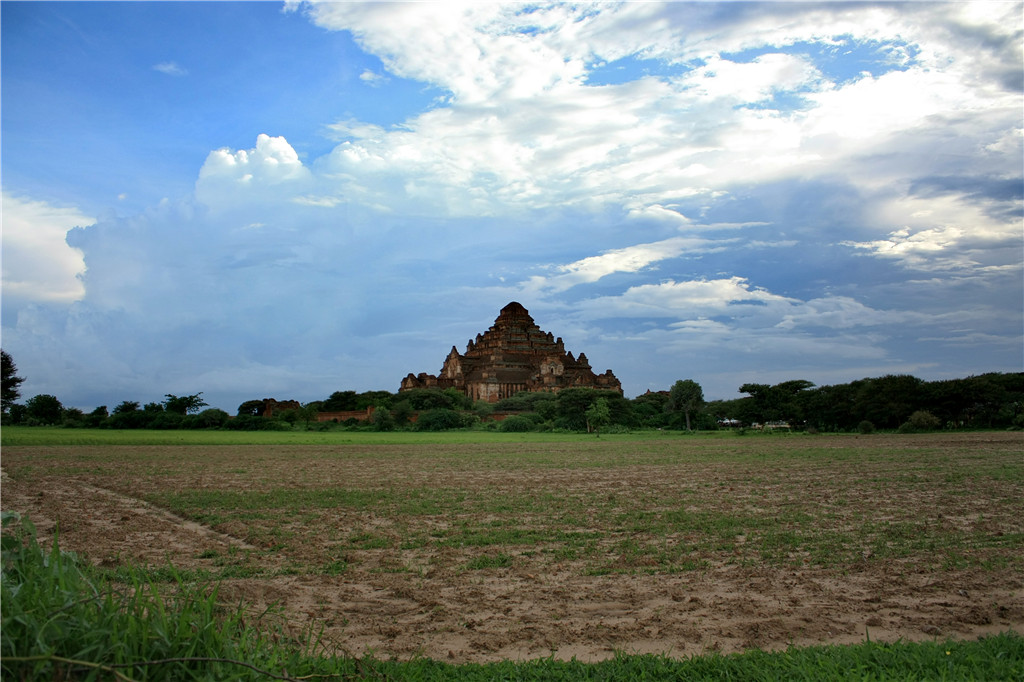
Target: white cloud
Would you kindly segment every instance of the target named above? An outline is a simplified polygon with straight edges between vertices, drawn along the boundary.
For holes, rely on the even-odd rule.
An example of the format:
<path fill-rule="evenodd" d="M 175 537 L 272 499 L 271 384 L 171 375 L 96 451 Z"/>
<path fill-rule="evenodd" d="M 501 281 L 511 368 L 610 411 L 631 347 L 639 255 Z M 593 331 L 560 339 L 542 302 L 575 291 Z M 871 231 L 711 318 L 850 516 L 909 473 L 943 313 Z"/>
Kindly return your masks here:
<path fill-rule="evenodd" d="M 751 286 L 745 278 L 736 276 L 726 278 L 683 281 L 667 281 L 630 287 L 618 296 L 604 296 L 581 303 L 580 308 L 596 319 L 611 317 L 662 317 L 686 319 L 708 317 L 719 315 L 737 316 L 754 314 L 763 315 L 767 307 L 771 307 L 776 315 L 780 309 L 787 309 L 794 303 L 793 299 L 777 295 L 758 287 Z"/>
<path fill-rule="evenodd" d="M 167 75 L 180 77 L 188 74 L 187 70 L 183 68 L 175 62 L 171 61 L 159 63 L 153 66 L 153 69 Z"/>
<path fill-rule="evenodd" d="M 1013 248 L 1019 257 L 1024 240 L 1019 221 L 1009 221 L 988 215 L 981 204 L 965 200 L 963 194 L 956 193 L 942 196 L 892 198 L 876 207 L 875 214 L 879 224 L 900 225 L 882 238 L 863 242 L 849 240 L 842 243 L 880 258 L 895 260 L 905 267 L 919 270 L 958 271 L 983 268 L 992 265 L 986 261 L 999 248 Z"/>
<path fill-rule="evenodd" d="M 68 231 L 76 227 L 92 224 L 95 220 L 82 214 L 75 208 L 56 207 L 42 201 L 35 201 L 10 195 L 5 191 L 2 195 L 3 294 L 7 301 L 69 303 L 81 299 L 85 293 L 81 277 L 87 268 L 81 251 L 68 245 L 66 240 Z"/>
<path fill-rule="evenodd" d="M 368 69 L 366 69 L 359 76 L 360 80 L 373 87 L 379 87 L 388 82 L 389 79 L 385 76 Z"/>
<path fill-rule="evenodd" d="M 716 56 L 711 57 L 704 65 L 694 69 L 679 81 L 685 88 L 692 89 L 703 99 L 725 98 L 744 103 L 754 103 L 766 99 L 779 92 L 805 89 L 822 81 L 822 76 L 806 58 L 785 54 L 767 54 L 755 58 L 752 62 L 738 63 Z"/>
<path fill-rule="evenodd" d="M 348 30 L 394 74 L 429 82 L 450 92 L 449 101 L 390 130 L 350 122 L 336 128 L 346 139 L 322 165 L 341 193 L 359 196 L 375 204 L 426 215 L 492 215 L 557 206 L 627 205 L 636 209 L 695 196 L 714 197 L 734 186 L 837 172 L 866 187 L 888 187 L 950 140 L 921 135 L 936 117 L 958 116 L 963 122 L 958 139 L 976 139 L 977 132 L 1019 123 L 1019 96 L 992 90 L 991 84 L 961 65 L 975 58 L 958 47 L 955 33 L 966 18 L 949 18 L 948 8 L 765 4 L 726 6 L 693 4 L 545 5 L 458 3 L 431 4 L 325 3 L 308 8 L 313 21 L 332 30 Z M 905 70 L 832 83 L 807 55 L 777 51 L 803 41 L 831 48 L 875 41 L 907 63 L 907 44 L 918 46 L 916 61 Z M 683 69 L 680 77 L 647 77 L 621 84 L 596 87 L 584 84 L 592 64 L 628 56 L 662 59 Z M 799 92 L 805 103 L 795 110 L 744 106 L 785 92 Z M 721 56 L 721 52 L 768 47 L 776 50 L 744 62 Z M 976 32 L 986 14 L 964 9 Z M 904 163 L 878 164 L 880 153 L 907 159 Z M 982 23 L 994 35 L 1011 35 L 1007 27 Z M 688 70 L 681 65 L 702 60 Z"/>
<path fill-rule="evenodd" d="M 196 196 L 199 201 L 213 209 L 222 209 L 240 204 L 265 203 L 276 201 L 291 201 L 310 189 L 311 173 L 302 163 L 297 153 L 284 138 L 260 134 L 257 138 L 256 145 L 253 149 L 233 151 L 224 148 L 211 152 L 200 170 L 196 186 Z"/>
<path fill-rule="evenodd" d="M 634 273 L 642 271 L 657 262 L 687 254 L 694 255 L 724 248 L 731 240 L 711 240 L 692 237 L 674 237 L 662 241 L 637 245 L 608 251 L 596 256 L 591 256 L 566 265 L 555 266 L 553 275 L 531 277 L 523 286 L 523 290 L 532 294 L 561 292 L 578 285 L 596 282 L 607 276 L 618 273 Z"/>

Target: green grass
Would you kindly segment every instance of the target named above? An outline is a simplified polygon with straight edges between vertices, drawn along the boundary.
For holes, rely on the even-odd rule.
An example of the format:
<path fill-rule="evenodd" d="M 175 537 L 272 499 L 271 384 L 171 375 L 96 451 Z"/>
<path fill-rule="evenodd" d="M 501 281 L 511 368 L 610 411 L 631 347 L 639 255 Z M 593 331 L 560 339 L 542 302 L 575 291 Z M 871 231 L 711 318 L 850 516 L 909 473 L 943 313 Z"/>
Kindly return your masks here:
<path fill-rule="evenodd" d="M 974 641 L 948 641 L 793 648 L 778 652 L 751 651 L 741 654 L 673 658 L 667 655 L 629 655 L 626 651 L 605 662 L 591 663 L 544 658 L 527 661 L 454 665 L 425 658 L 403 661 L 325 655 L 314 633 L 288 633 L 272 612 L 249 616 L 242 604 L 230 606 L 218 603 L 216 586 L 178 576 L 172 585 L 157 585 L 130 571 L 113 580 L 111 575 L 79 563 L 73 555 L 60 551 L 56 543 L 49 552 L 38 546 L 31 523 L 5 513 L 4 524 L 0 637 L 0 670 L 5 680 L 67 679 L 84 680 L 264 680 L 268 679 L 411 680 L 668 680 L 1007 680 L 1024 678 L 1024 638 L 1012 631 Z M 467 565 L 468 571 L 508 567 L 514 558 L 500 553 Z M 343 559 L 323 569 L 333 575 L 346 570 Z"/>
<path fill-rule="evenodd" d="M 569 442 L 592 440 L 616 442 L 634 440 L 640 435 L 645 439 L 677 439 L 694 437 L 675 432 L 646 431 L 635 434 L 602 434 L 599 439 L 591 434 L 564 432 L 534 433 L 508 433 L 478 430 L 435 432 L 396 431 L 390 432 L 355 431 L 263 431 L 74 429 L 59 427 L 4 426 L 0 433 L 0 446 L 179 445 L 284 445 L 393 444 L 526 443 Z M 704 438 L 734 437 L 731 433 L 702 434 Z"/>

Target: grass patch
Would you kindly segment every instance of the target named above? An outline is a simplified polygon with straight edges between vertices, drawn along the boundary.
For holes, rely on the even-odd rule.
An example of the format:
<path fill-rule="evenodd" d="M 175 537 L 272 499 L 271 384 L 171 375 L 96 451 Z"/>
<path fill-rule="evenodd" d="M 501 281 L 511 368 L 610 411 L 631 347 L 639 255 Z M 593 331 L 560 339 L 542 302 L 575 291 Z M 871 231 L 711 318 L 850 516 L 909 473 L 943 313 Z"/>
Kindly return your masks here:
<path fill-rule="evenodd" d="M 503 553 L 488 554 L 475 557 L 465 564 L 466 570 L 480 570 L 496 568 L 507 568 L 511 566 L 514 560 L 511 555 Z"/>
<path fill-rule="evenodd" d="M 519 443 L 572 442 L 596 440 L 592 434 L 568 432 L 526 433 L 504 433 L 497 431 L 393 432 L 351 431 L 264 431 L 75 429 L 50 427 L 4 426 L 0 435 L 0 446 L 49 446 L 132 445 L 136 446 L 169 445 L 193 446 L 199 445 L 320 445 L 357 444 L 391 445 L 400 444 L 449 444 L 482 443 L 506 444 Z M 638 434 L 601 434 L 601 441 L 612 442 L 635 440 Z M 680 439 L 679 433 L 650 431 L 642 433 L 644 438 Z M 707 437 L 721 437 L 710 433 Z"/>

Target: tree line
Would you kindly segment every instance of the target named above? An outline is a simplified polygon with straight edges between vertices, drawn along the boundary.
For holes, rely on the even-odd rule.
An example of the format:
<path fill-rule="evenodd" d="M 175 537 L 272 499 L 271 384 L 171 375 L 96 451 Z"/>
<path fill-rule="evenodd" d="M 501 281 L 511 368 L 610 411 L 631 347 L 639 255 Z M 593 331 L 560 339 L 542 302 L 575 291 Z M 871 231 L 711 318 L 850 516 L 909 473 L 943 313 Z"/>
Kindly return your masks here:
<path fill-rule="evenodd" d="M 891 375 L 820 387 L 802 379 L 773 384 L 747 383 L 739 387 L 740 398 L 705 402 L 701 386 L 693 379 L 677 380 L 668 390 L 648 392 L 630 400 L 617 392 L 592 389 L 565 389 L 558 392 L 523 392 L 494 403 L 476 402 L 455 389 L 422 389 L 400 392 L 338 390 L 326 398 L 262 417 L 264 400 L 249 400 L 240 404 L 235 415 L 208 406 L 200 393 L 186 395 L 166 394 L 164 400 L 145 404 L 127 400 L 110 409 L 103 405 L 88 413 L 63 406 L 54 395 L 37 395 L 19 404 L 21 378 L 11 357 L 3 350 L 2 411 L 4 424 L 51 425 L 86 428 L 111 428 L 280 430 L 298 428 L 336 428 L 440 430 L 483 427 L 506 431 L 556 430 L 610 432 L 639 429 L 706 430 L 784 426 L 788 429 L 837 432 L 898 430 L 1024 428 L 1024 373 L 989 373 L 957 380 L 925 381 L 909 375 Z M 365 411 L 373 407 L 369 421 L 348 420 L 340 424 L 317 422 L 317 415 L 323 412 Z"/>

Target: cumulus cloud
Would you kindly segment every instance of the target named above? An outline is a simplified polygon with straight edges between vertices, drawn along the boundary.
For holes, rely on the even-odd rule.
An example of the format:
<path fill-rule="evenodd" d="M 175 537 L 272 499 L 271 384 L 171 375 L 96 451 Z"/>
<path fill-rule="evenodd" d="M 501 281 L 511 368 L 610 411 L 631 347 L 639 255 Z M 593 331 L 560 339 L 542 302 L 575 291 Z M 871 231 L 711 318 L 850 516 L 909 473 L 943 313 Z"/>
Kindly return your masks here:
<path fill-rule="evenodd" d="M 25 199 L 4 192 L 2 196 L 3 227 L 2 232 L 3 260 L 3 290 L 6 303 L 16 302 L 69 303 L 81 299 L 86 293 L 81 279 L 87 267 L 82 252 L 67 243 L 67 233 L 74 228 L 91 224 L 95 221 L 73 208 L 53 206 L 45 202 Z"/>
<path fill-rule="evenodd" d="M 310 17 L 322 27 L 348 31 L 395 74 L 431 83 L 451 93 L 447 102 L 390 130 L 346 124 L 346 140 L 322 165 L 344 192 L 358 195 L 377 205 L 437 215 L 491 215 L 556 206 L 655 205 L 696 197 L 715 198 L 737 186 L 840 171 L 865 187 L 887 187 L 934 154 L 936 144 L 977 141 L 978 130 L 996 130 L 1019 120 L 1019 96 L 998 89 L 966 66 L 976 59 L 960 47 L 959 36 L 968 30 L 991 32 L 987 46 L 1012 33 L 1013 21 L 1004 28 L 991 23 L 985 8 L 938 9 L 926 6 L 860 6 L 645 4 L 594 6 L 455 3 L 394 6 L 375 3 L 321 3 L 307 7 Z M 803 52 L 781 52 L 778 48 L 835 50 L 869 43 L 890 54 L 888 72 L 840 80 L 829 77 Z M 594 65 L 629 57 L 656 59 L 678 66 L 678 76 L 640 78 L 615 85 L 589 86 L 585 78 Z M 953 113 L 964 123 L 942 141 L 919 132 Z M 899 155 L 905 163 L 880 164 L 877 155 Z M 768 51 L 743 60 L 732 54 L 757 49 Z M 799 98 L 782 105 L 772 99 L 786 93 Z M 996 55 L 1001 64 L 1013 56 L 1009 47 Z"/>
<path fill-rule="evenodd" d="M 212 209 L 217 210 L 244 205 L 300 200 L 302 194 L 310 190 L 312 175 L 303 164 L 298 155 L 284 137 L 274 137 L 261 133 L 257 138 L 255 148 L 235 151 L 225 148 L 211 152 L 200 170 L 196 186 L 196 199 Z"/>

